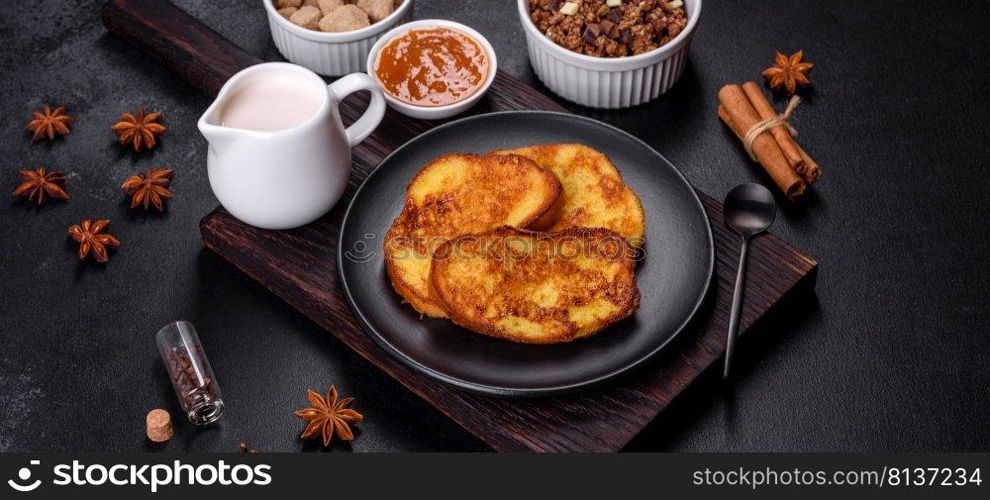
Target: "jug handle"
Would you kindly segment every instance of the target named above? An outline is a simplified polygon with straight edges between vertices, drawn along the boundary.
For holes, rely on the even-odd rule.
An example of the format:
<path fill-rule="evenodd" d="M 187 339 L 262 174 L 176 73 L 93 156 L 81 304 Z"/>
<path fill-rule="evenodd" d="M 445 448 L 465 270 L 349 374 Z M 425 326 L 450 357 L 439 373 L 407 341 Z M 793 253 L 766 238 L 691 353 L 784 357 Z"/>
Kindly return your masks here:
<path fill-rule="evenodd" d="M 345 130 L 350 147 L 354 147 L 365 139 L 377 128 L 384 116 L 386 105 L 383 93 L 380 87 L 371 77 L 364 73 L 352 73 L 341 78 L 328 86 L 335 105 L 339 105 L 340 101 L 348 95 L 360 90 L 368 90 L 371 94 L 371 99 L 368 108 L 361 117 Z"/>

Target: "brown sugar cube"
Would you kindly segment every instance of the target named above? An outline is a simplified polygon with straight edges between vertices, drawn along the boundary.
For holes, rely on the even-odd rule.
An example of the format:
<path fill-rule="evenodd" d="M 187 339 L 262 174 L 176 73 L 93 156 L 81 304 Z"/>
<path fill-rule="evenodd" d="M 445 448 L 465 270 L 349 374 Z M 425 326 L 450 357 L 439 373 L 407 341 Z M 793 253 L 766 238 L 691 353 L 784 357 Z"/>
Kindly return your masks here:
<path fill-rule="evenodd" d="M 304 0 L 275 0 L 275 4 L 277 9 L 281 9 L 289 7 L 295 8 L 299 8 L 302 4 Z"/>
<path fill-rule="evenodd" d="M 288 19 L 291 22 L 304 28 L 315 30 L 319 27 L 320 19 L 323 15 L 318 7 L 304 5 Z"/>
<path fill-rule="evenodd" d="M 169 413 L 163 409 L 154 409 L 146 416 L 146 432 L 148 439 L 154 442 L 165 442 L 172 438 L 174 433 Z"/>
<path fill-rule="evenodd" d="M 319 27 L 322 31 L 329 32 L 343 32 L 356 30 L 370 25 L 368 15 L 361 9 L 354 5 L 347 4 L 336 9 L 319 21 Z"/>
<path fill-rule="evenodd" d="M 357 0 L 356 5 L 368 14 L 369 17 L 372 22 L 378 22 L 380 21 L 392 13 L 395 9 L 395 5 L 393 0 Z"/>
<path fill-rule="evenodd" d="M 299 10 L 295 7 L 285 7 L 277 10 L 280 15 L 289 20 L 293 14 Z"/>
<path fill-rule="evenodd" d="M 328 15 L 334 10 L 344 5 L 344 0 L 317 0 L 319 8 L 324 16 Z"/>

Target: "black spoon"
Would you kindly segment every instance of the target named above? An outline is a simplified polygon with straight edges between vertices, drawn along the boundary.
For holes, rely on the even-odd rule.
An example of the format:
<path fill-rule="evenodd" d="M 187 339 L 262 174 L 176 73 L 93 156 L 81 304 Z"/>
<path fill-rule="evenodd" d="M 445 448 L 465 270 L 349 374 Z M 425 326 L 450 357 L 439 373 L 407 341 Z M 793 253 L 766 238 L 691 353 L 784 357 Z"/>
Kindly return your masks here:
<path fill-rule="evenodd" d="M 760 184 L 750 183 L 737 186 L 728 193 L 723 204 L 723 222 L 742 236 L 743 240 L 734 291 L 728 330 L 723 378 L 728 378 L 735 341 L 737 336 L 747 261 L 748 249 L 751 238 L 767 230 L 774 220 L 776 213 L 776 206 L 771 192 Z"/>

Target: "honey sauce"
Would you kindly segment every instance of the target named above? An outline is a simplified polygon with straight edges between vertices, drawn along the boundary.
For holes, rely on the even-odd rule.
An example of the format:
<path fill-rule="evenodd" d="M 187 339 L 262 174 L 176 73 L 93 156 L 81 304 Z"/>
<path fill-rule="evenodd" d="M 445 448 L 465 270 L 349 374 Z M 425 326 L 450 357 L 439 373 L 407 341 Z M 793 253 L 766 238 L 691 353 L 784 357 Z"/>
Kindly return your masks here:
<path fill-rule="evenodd" d="M 376 76 L 386 92 L 406 103 L 418 106 L 434 107 L 447 105 L 466 99 L 481 88 L 488 76 L 489 64 L 487 53 L 476 40 L 462 32 L 445 28 L 412 30 L 388 42 L 380 51 L 375 69 Z"/>

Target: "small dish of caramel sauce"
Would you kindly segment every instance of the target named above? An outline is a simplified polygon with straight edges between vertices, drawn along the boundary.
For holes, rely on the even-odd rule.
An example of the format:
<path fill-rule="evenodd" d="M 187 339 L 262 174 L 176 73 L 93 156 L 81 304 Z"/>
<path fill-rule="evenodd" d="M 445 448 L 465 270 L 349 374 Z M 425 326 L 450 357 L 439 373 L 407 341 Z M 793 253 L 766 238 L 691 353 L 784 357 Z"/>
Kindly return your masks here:
<path fill-rule="evenodd" d="M 425 107 L 438 107 L 453 104 L 468 98 L 485 85 L 491 66 L 487 52 L 478 41 L 464 32 L 444 27 L 422 29 L 412 29 L 388 42 L 379 52 L 374 70 L 377 79 L 385 91 L 396 99 L 410 105 Z"/>

